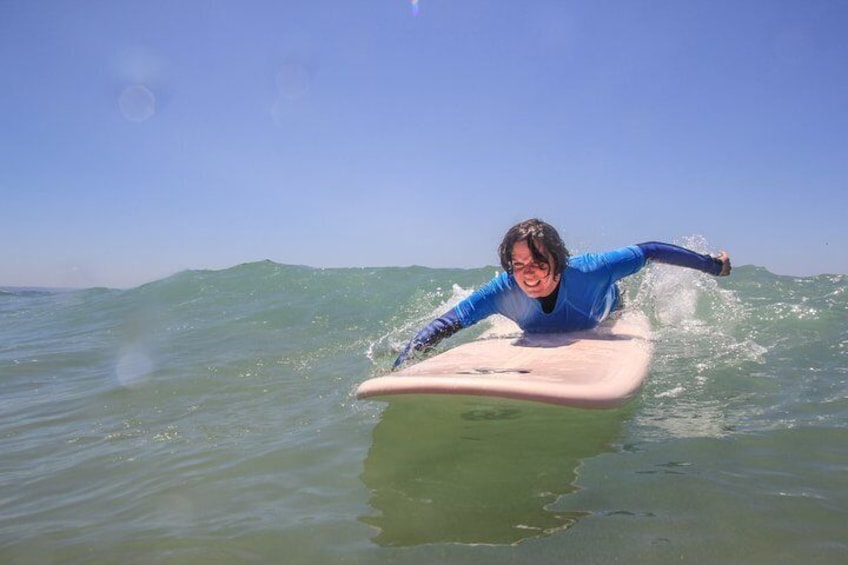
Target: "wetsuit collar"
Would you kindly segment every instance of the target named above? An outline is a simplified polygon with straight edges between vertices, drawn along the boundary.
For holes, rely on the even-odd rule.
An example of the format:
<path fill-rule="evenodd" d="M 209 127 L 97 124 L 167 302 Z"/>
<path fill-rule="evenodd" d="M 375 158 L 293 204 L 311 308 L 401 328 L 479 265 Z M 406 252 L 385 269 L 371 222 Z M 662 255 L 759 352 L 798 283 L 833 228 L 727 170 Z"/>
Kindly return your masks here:
<path fill-rule="evenodd" d="M 558 295 L 562 282 L 562 277 L 561 277 L 552 293 L 545 297 L 537 298 L 541 305 L 544 313 L 549 314 L 553 311 L 557 303 Z"/>

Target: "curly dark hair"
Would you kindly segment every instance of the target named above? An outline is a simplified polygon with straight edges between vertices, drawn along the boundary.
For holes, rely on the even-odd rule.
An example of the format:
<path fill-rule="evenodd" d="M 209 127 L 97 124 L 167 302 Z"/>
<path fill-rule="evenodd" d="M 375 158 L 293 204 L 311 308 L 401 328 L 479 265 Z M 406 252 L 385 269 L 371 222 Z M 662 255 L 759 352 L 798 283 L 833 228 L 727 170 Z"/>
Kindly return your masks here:
<path fill-rule="evenodd" d="M 566 265 L 570 254 L 556 229 L 549 224 L 536 218 L 532 218 L 518 223 L 507 231 L 498 249 L 501 265 L 506 272 L 513 273 L 512 260 L 512 251 L 515 244 L 520 241 L 526 241 L 535 261 L 547 265 L 552 268 L 552 272 L 559 273 Z M 551 261 L 540 251 L 538 243 L 541 243 L 550 255 Z"/>

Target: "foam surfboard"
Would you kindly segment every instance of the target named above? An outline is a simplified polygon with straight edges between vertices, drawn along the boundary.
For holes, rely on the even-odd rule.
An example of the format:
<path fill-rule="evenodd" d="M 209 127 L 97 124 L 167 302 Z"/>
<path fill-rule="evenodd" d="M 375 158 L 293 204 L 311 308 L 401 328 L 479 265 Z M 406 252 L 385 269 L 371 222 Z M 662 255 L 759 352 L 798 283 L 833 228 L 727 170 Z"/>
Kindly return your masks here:
<path fill-rule="evenodd" d="M 613 408 L 621 406 L 637 394 L 647 375 L 652 352 L 648 320 L 640 315 L 630 314 L 592 330 L 560 334 L 523 334 L 514 323 L 499 317 L 492 329 L 476 340 L 459 346 L 393 373 L 364 381 L 356 390 L 356 398 L 384 398 L 398 395 L 421 394 L 438 394 L 484 396 L 531 401 L 584 408 Z"/>

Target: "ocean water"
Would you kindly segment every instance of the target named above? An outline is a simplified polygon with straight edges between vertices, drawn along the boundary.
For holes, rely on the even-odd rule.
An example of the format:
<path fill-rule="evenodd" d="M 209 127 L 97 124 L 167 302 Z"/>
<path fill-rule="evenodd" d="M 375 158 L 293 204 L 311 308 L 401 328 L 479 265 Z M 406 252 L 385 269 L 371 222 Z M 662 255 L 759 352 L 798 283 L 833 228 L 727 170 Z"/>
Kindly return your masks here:
<path fill-rule="evenodd" d="M 649 378 L 639 397 L 618 411 L 589 411 L 496 400 L 426 397 L 391 403 L 355 400 L 351 394 L 359 382 L 388 371 L 398 348 L 418 327 L 493 276 L 494 268 L 463 270 L 414 268 L 318 269 L 261 262 L 215 271 L 191 271 L 129 290 L 93 289 L 66 291 L 7 289 L 0 290 L 0 563 L 256 564 L 745 563 L 844 563 L 848 557 L 848 275 L 786 278 L 755 267 L 740 267 L 723 279 L 656 265 L 625 281 L 627 308 L 643 312 L 651 320 L 655 351 Z M 442 350 L 475 337 L 476 327 L 443 342 Z"/>

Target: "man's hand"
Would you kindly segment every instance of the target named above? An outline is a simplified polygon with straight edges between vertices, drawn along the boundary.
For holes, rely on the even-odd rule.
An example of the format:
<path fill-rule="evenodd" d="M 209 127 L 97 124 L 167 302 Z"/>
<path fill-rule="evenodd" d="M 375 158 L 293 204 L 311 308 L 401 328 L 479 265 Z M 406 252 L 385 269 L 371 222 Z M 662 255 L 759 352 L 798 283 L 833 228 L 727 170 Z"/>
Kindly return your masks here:
<path fill-rule="evenodd" d="M 722 267 L 721 271 L 717 276 L 728 276 L 731 271 L 731 263 L 728 255 L 725 251 L 721 251 L 715 258 L 722 263 Z"/>

